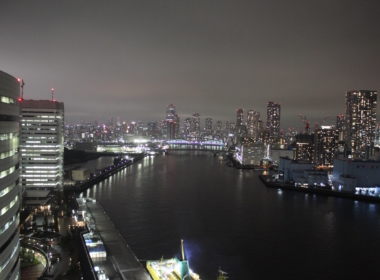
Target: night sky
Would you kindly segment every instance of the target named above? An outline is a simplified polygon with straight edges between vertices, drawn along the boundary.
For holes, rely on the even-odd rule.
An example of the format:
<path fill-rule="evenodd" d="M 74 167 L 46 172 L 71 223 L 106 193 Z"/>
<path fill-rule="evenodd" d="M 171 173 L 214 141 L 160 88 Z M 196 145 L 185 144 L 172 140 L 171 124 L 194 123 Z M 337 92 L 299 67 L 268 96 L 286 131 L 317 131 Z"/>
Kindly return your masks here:
<path fill-rule="evenodd" d="M 51 99 L 51 87 L 55 87 L 55 98 L 65 103 L 65 118 L 68 123 L 79 122 L 82 116 L 86 121 L 107 120 L 109 115 L 122 120 L 147 122 L 165 118 L 166 104 L 175 103 L 182 125 L 185 118 L 196 112 L 200 114 L 203 127 L 205 118 L 235 121 L 237 108 L 252 109 L 260 110 L 262 120 L 266 121 L 266 102 L 272 101 L 281 103 L 281 127 L 285 129 L 290 126 L 304 127 L 297 114 L 306 115 L 312 124 L 330 114 L 329 124 L 335 124 L 336 115 L 344 113 L 344 97 L 347 90 L 359 89 L 380 90 L 380 1 L 321 0 L 317 1 L 119 1 L 21 1 L 1 0 L 0 5 L 0 69 L 14 76 L 25 79 L 24 99 Z"/>

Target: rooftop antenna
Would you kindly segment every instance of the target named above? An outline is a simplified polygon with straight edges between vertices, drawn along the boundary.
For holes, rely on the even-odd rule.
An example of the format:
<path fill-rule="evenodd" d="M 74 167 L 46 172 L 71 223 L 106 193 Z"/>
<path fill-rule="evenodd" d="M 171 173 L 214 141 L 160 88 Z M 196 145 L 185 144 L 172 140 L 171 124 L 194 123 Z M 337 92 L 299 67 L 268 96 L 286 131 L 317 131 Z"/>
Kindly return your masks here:
<path fill-rule="evenodd" d="M 56 101 L 54 99 L 54 88 L 52 88 L 52 101 Z"/>

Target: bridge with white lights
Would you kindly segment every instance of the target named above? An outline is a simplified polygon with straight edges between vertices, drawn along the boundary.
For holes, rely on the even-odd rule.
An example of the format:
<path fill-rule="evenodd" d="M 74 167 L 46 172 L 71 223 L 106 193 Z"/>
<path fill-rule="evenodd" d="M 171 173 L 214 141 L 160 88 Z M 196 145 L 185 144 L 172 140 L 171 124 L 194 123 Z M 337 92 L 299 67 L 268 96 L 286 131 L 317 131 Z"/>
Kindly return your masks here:
<path fill-rule="evenodd" d="M 169 140 L 166 142 L 167 146 L 167 150 L 176 150 L 197 151 L 208 151 L 216 153 L 222 152 L 226 150 L 224 142 L 220 140 L 195 141 L 190 141 L 182 139 L 175 139 L 173 140 Z"/>

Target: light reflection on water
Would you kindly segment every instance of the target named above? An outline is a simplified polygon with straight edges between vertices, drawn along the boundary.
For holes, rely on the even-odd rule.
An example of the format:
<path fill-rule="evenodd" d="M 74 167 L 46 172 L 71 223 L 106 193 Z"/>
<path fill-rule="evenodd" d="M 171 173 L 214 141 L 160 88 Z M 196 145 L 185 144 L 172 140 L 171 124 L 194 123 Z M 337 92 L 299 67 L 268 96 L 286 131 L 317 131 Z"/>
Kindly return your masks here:
<path fill-rule="evenodd" d="M 96 196 L 116 226 L 140 259 L 158 259 L 162 256 L 171 257 L 178 253 L 179 240 L 183 238 L 191 251 L 190 266 L 205 279 L 215 279 L 219 266 L 229 273 L 230 279 L 252 279 L 253 274 L 258 279 L 369 279 L 377 273 L 376 268 L 380 261 L 378 237 L 380 233 L 379 205 L 365 202 L 266 188 L 257 176 L 262 171 L 238 170 L 219 163 L 217 157 L 200 154 L 190 154 L 170 154 L 140 161 L 99 184 L 98 188 L 93 187 L 85 192 L 85 196 Z"/>

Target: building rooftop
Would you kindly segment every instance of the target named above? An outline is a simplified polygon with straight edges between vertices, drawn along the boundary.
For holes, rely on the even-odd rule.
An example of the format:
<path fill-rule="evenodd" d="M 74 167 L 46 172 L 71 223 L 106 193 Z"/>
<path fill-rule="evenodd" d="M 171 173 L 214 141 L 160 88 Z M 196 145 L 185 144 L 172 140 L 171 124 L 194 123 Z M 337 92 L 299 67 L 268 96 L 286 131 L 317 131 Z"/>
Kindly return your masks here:
<path fill-rule="evenodd" d="M 26 190 L 25 192 L 26 194 L 25 198 L 32 197 L 40 197 L 45 198 L 50 194 L 50 190 Z"/>

